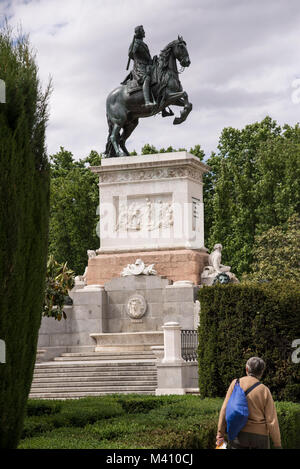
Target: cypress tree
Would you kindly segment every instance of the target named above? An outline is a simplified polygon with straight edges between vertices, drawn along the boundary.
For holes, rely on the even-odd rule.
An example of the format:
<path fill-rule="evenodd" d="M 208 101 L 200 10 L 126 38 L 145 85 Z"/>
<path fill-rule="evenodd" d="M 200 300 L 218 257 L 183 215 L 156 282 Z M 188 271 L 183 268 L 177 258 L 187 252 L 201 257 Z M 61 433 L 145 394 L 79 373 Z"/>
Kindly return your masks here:
<path fill-rule="evenodd" d="M 0 363 L 0 448 L 15 448 L 20 437 L 27 400 L 31 385 L 36 354 L 38 333 L 40 325 L 44 295 L 48 233 L 49 199 L 49 168 L 45 145 L 45 128 L 48 117 L 47 106 L 51 83 L 47 87 L 45 92 L 41 90 L 35 56 L 30 46 L 28 38 L 21 34 L 16 38 L 6 24 L 0 31 L 0 77 L 6 84 L 6 103 L 0 103 L 0 339 L 6 342 L 6 363 Z"/>

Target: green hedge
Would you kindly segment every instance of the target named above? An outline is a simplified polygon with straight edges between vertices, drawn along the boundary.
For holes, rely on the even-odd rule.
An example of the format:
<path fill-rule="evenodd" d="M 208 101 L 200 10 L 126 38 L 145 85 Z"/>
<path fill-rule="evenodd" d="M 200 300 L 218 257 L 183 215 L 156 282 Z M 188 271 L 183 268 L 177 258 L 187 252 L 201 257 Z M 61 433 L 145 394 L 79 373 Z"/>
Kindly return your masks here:
<path fill-rule="evenodd" d="M 50 415 L 55 414 L 60 412 L 62 407 L 62 402 L 56 400 L 50 401 L 36 399 L 32 400 L 27 401 L 27 416 L 37 416 Z"/>
<path fill-rule="evenodd" d="M 121 396 L 117 398 L 119 403 L 121 404 L 124 410 L 127 414 L 138 413 L 145 413 L 149 412 L 154 409 L 159 408 L 164 405 L 170 402 L 176 402 L 176 396 L 164 396 L 158 397 L 150 395 L 146 396 L 126 395 L 128 396 Z"/>
<path fill-rule="evenodd" d="M 37 434 L 45 432 L 62 427 L 84 427 L 85 425 L 124 414 L 124 410 L 121 404 L 115 400 L 110 398 L 96 400 L 92 398 L 85 398 L 78 401 L 69 400 L 65 402 L 37 401 L 29 401 L 27 409 L 27 416 L 23 427 L 22 438 L 27 438 Z"/>
<path fill-rule="evenodd" d="M 44 94 L 41 90 L 34 53 L 25 36 L 19 33 L 17 38 L 3 25 L 0 29 L 0 74 L 6 85 L 6 103 L 0 104 L 0 339 L 4 340 L 6 345 L 6 363 L 0 365 L 0 449 L 11 449 L 16 447 L 21 434 L 26 405 L 32 382 L 44 296 L 48 237 L 49 195 L 49 167 L 45 144 L 45 131 L 47 119 L 47 104 L 49 89 Z"/>
<path fill-rule="evenodd" d="M 252 356 L 260 356 L 266 363 L 266 370 L 262 380 L 270 389 L 275 400 L 300 401 L 300 365 L 292 362 L 291 357 L 294 350 L 291 346 L 293 341 L 300 338 L 300 285 L 293 282 L 272 282 L 261 284 L 248 283 L 242 284 L 220 285 L 202 288 L 199 293 L 199 299 L 201 303 L 199 334 L 199 383 L 200 393 L 202 397 L 224 396 L 232 379 L 243 376 L 245 372 L 245 363 Z"/>
<path fill-rule="evenodd" d="M 223 399 L 219 398 L 201 399 L 196 395 L 178 396 L 109 396 L 59 402 L 60 410 L 53 413 L 53 403 L 45 401 L 44 414 L 41 414 L 41 406 L 30 405 L 31 415 L 26 417 L 23 438 L 20 444 L 19 448 L 64 449 L 206 449 L 214 449 L 217 429 L 218 418 Z M 281 431 L 283 448 L 300 448 L 300 405 L 294 403 L 276 402 L 279 423 Z M 125 408 L 129 408 L 132 413 L 125 413 Z M 33 415 L 32 411 L 35 406 L 37 414 Z"/>
<path fill-rule="evenodd" d="M 276 407 L 281 434 L 282 444 L 283 449 L 300 449 L 300 405 L 295 403 L 287 402 L 276 402 Z"/>

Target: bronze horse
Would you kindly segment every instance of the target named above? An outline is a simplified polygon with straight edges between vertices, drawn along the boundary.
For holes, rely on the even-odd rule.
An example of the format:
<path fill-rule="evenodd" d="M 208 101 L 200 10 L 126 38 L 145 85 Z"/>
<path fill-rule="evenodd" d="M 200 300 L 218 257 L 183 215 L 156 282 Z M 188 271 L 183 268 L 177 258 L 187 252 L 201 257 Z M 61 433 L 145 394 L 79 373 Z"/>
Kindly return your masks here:
<path fill-rule="evenodd" d="M 178 39 L 168 44 L 161 52 L 159 56 L 153 59 L 151 92 L 157 104 L 149 108 L 145 106 L 144 98 L 142 88 L 138 89 L 132 93 L 127 85 L 122 85 L 113 90 L 107 97 L 106 106 L 107 119 L 109 128 L 109 133 L 104 157 L 111 157 L 128 156 L 129 153 L 125 145 L 126 141 L 138 124 L 140 118 L 149 117 L 158 113 L 164 111 L 167 106 L 174 105 L 184 107 L 179 117 L 174 117 L 173 125 L 181 124 L 192 110 L 192 104 L 189 102 L 187 93 L 182 88 L 179 78 L 179 73 L 177 67 L 177 59 L 183 69 L 191 64 L 185 41 L 178 35 Z M 173 113 L 167 114 L 165 111 L 165 115 L 173 115 Z"/>

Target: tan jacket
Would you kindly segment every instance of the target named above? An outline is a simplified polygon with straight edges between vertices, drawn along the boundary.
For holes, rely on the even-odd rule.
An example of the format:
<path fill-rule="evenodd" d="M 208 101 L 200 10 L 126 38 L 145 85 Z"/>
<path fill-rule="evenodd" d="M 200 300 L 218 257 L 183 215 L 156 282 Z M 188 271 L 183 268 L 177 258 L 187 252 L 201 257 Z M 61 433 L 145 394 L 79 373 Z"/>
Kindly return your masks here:
<path fill-rule="evenodd" d="M 249 413 L 248 422 L 241 431 L 263 435 L 270 435 L 275 447 L 281 447 L 281 438 L 276 409 L 270 390 L 265 385 L 261 384 L 250 392 L 247 397 Z M 232 382 L 228 390 L 220 412 L 217 438 L 223 438 L 226 430 L 226 421 L 225 416 L 227 403 L 230 397 L 236 382 L 236 378 Z M 245 391 L 258 381 L 255 377 L 249 376 L 245 376 L 240 379 L 240 386 Z"/>

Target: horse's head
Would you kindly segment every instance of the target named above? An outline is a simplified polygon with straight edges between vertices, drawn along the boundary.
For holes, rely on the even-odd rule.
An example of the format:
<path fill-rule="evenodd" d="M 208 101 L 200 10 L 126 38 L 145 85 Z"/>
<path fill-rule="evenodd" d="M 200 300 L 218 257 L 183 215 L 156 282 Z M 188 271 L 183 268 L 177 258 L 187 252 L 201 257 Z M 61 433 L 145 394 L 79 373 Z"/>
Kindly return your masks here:
<path fill-rule="evenodd" d="M 191 63 L 189 56 L 189 54 L 187 48 L 186 43 L 180 35 L 177 40 L 173 42 L 173 53 L 176 58 L 179 62 L 182 67 L 188 67 Z"/>
<path fill-rule="evenodd" d="M 191 64 L 186 44 L 182 37 L 178 36 L 178 39 L 173 41 L 166 46 L 161 52 L 160 57 L 160 61 L 163 69 L 166 69 L 169 65 L 169 61 L 170 57 L 177 59 L 182 67 L 187 67 Z"/>

